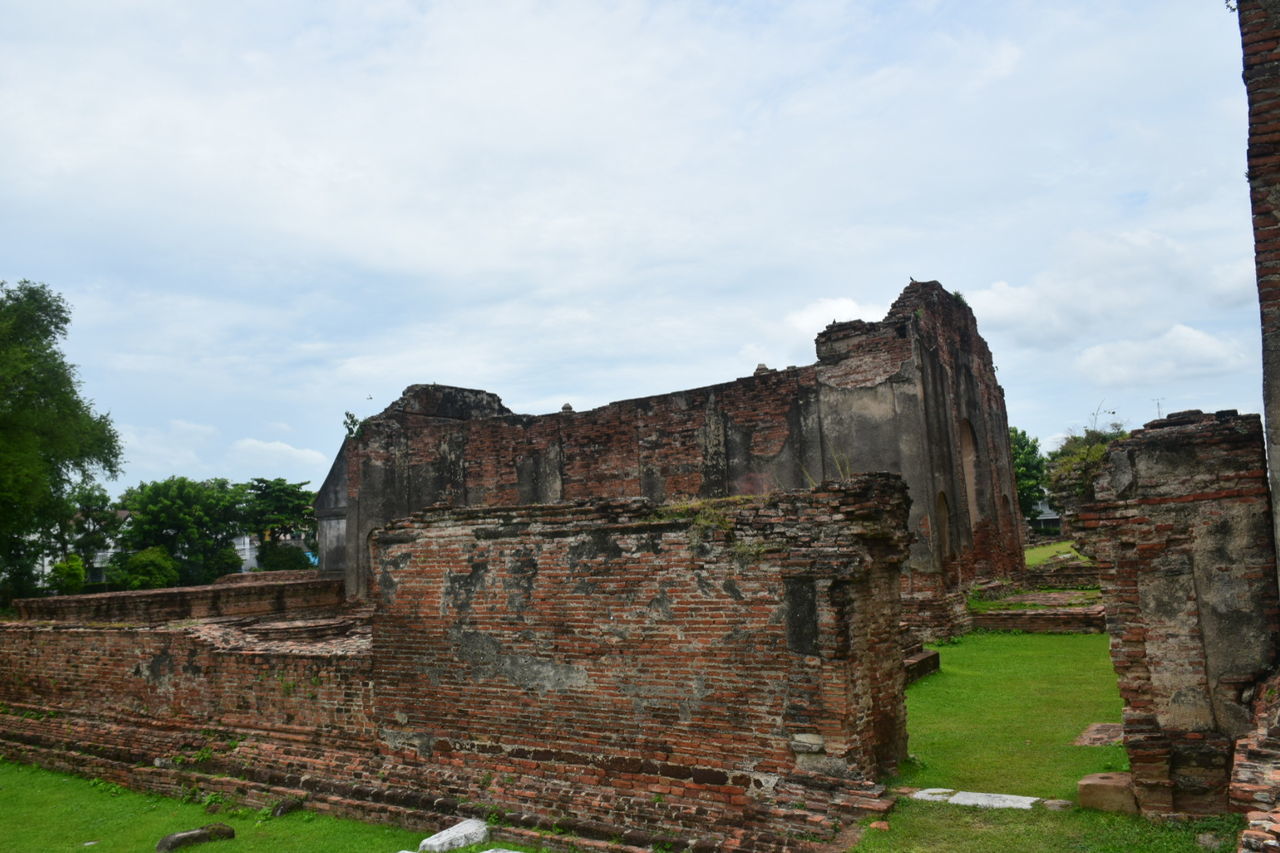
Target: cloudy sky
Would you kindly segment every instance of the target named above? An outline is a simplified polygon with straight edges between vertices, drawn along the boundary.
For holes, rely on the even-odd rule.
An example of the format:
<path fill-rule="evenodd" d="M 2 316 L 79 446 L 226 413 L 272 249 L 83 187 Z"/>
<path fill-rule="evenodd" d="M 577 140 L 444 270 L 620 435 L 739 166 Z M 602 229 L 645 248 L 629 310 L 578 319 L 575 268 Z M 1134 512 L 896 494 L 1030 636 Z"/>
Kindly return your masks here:
<path fill-rule="evenodd" d="M 540 413 L 721 382 L 769 367 L 813 362 L 813 335 L 833 319 L 879 319 L 909 278 L 935 279 L 966 296 L 995 355 L 1011 421 L 1050 444 L 1066 430 L 1118 418 L 1131 427 L 1178 408 L 1260 410 L 1260 349 L 1245 168 L 1246 112 L 1236 20 L 1220 0 L 903 0 L 756 2 L 300 0 L 269 3 L 126 0 L 0 0 L 0 279 L 45 281 L 68 298 L 75 315 L 65 348 L 97 408 L 110 412 L 126 443 L 125 485 L 169 476 L 286 477 L 319 485 L 343 436 L 343 411 L 374 415 L 411 383 L 434 382 L 493 390 L 516 412 Z"/>

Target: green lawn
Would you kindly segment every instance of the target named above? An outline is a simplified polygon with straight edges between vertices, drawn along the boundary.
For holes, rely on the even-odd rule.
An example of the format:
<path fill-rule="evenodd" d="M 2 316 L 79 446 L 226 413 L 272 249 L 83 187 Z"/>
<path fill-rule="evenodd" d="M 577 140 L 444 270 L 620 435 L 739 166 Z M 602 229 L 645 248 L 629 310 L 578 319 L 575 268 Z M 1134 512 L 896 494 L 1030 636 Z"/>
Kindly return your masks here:
<path fill-rule="evenodd" d="M 1235 839 L 1244 822 L 1238 815 L 1189 823 L 1155 824 L 1138 817 L 1078 809 L 1066 812 L 1054 812 L 1039 808 L 1031 810 L 984 809 L 901 799 L 888 819 L 890 831 L 867 830 L 855 849 L 856 853 L 1029 853 L 1209 853 L 1230 853 L 1236 849 Z M 1197 842 L 1197 836 L 1211 832 L 1219 842 L 1216 847 L 1205 848 Z"/>
<path fill-rule="evenodd" d="M 971 633 L 954 644 L 938 646 L 942 670 L 915 683 L 907 690 L 909 750 L 915 759 L 905 766 L 898 783 L 918 787 L 943 787 L 1074 800 L 1076 781 L 1086 774 L 1128 768 L 1122 746 L 1080 747 L 1071 743 L 1090 722 L 1119 722 L 1122 707 L 1108 653 L 1108 638 L 1104 635 L 1070 635 Z"/>
<path fill-rule="evenodd" d="M 415 850 L 427 833 L 337 819 L 300 811 L 277 819 L 262 819 L 256 810 L 206 814 L 202 805 L 125 790 L 117 786 L 0 760 L 0 849 L 16 851 L 93 851 L 97 853 L 131 853 L 154 850 L 157 841 L 168 834 L 216 822 L 228 823 L 236 830 L 236 840 L 207 843 L 191 849 L 218 853 L 224 851 L 275 853 L 367 853 L 377 851 Z"/>
<path fill-rule="evenodd" d="M 911 760 L 893 784 L 1027 795 L 1074 800 L 1077 780 L 1086 774 L 1128 768 L 1122 746 L 1076 747 L 1071 742 L 1091 722 L 1120 722 L 1121 705 L 1104 635 L 1005 634 L 976 632 L 955 643 L 938 645 L 942 669 L 907 688 Z M 1155 824 L 1138 817 L 1075 808 L 1069 811 L 985 809 L 901 799 L 888 818 L 889 831 L 867 829 L 855 853 L 916 853 L 923 850 L 950 853 L 1002 853 L 1006 851 L 1049 851 L 1065 853 L 1204 853 L 1209 849 L 1229 853 L 1244 822 L 1238 815 L 1180 824 Z M 1207 849 L 1196 842 L 1203 833 L 1212 833 L 1220 844 Z"/>
<path fill-rule="evenodd" d="M 1053 557 L 1065 554 L 1073 554 L 1076 558 L 1085 562 L 1089 562 L 1087 558 L 1075 551 L 1071 541 L 1060 541 L 1045 544 L 1025 549 L 1024 554 L 1027 567 L 1034 567 L 1042 564 Z"/>

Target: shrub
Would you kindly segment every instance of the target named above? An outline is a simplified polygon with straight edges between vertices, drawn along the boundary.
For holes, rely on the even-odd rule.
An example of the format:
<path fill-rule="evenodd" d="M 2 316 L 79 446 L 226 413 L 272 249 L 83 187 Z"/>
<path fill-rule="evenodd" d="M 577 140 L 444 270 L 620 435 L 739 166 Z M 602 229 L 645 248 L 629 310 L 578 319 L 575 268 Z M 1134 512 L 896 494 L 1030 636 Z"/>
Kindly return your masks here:
<path fill-rule="evenodd" d="M 128 590 L 159 588 L 174 585 L 178 580 L 179 575 L 177 563 L 162 546 L 154 546 L 130 555 L 118 554 L 113 560 L 107 572 L 108 583 L 117 588 Z"/>
<path fill-rule="evenodd" d="M 282 571 L 303 570 L 313 568 L 306 553 L 299 548 L 289 545 L 269 541 L 261 546 L 258 551 L 258 567 L 260 571 Z"/>
<path fill-rule="evenodd" d="M 63 560 L 53 565 L 50 572 L 49 584 L 58 594 L 76 594 L 83 589 L 86 578 L 86 573 L 83 561 L 79 555 L 71 554 Z"/>

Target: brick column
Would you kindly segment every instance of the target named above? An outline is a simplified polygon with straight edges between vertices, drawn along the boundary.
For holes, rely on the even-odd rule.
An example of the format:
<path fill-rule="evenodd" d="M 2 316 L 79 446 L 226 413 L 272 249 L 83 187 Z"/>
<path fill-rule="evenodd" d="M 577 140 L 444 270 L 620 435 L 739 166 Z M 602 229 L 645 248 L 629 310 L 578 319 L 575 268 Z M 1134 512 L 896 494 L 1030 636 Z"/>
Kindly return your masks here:
<path fill-rule="evenodd" d="M 1215 814 L 1227 811 L 1234 742 L 1252 729 L 1251 697 L 1274 663 L 1280 606 L 1260 419 L 1256 414 L 1177 412 L 1110 446 L 1107 459 L 1094 482 L 1096 501 L 1081 508 L 1078 533 L 1087 552 L 1097 560 L 1106 608 L 1112 655 L 1124 703 L 1124 733 L 1139 806 L 1146 814 Z"/>
<path fill-rule="evenodd" d="M 1255 245 L 1255 257 L 1261 314 L 1263 358 L 1264 405 L 1271 488 L 1274 494 L 1280 482 L 1280 0 L 1239 0 L 1238 7 L 1242 40 L 1244 77 L 1249 107 L 1248 173 Z"/>

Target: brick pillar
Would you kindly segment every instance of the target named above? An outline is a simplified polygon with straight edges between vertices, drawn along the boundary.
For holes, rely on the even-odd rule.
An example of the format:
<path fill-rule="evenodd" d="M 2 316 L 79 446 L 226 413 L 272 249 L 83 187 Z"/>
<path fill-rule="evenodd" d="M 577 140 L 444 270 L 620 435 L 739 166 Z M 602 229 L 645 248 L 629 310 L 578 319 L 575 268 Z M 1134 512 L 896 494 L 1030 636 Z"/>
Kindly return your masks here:
<path fill-rule="evenodd" d="M 1249 134 L 1247 158 L 1255 245 L 1255 259 L 1261 312 L 1265 417 L 1271 488 L 1274 494 L 1280 484 L 1280 0 L 1239 0 L 1238 5 L 1243 51 L 1244 80 L 1249 103 Z M 1276 530 L 1280 534 L 1280 519 L 1276 519 Z"/>
<path fill-rule="evenodd" d="M 1146 814 L 1216 814 L 1227 810 L 1234 743 L 1252 728 L 1251 698 L 1256 685 L 1274 665 L 1280 606 L 1260 417 L 1192 411 L 1172 414 L 1113 444 L 1094 484 L 1096 500 L 1080 509 L 1077 533 L 1086 551 L 1097 561 L 1105 601 L 1112 656 L 1124 702 L 1124 733 L 1139 806 Z"/>

